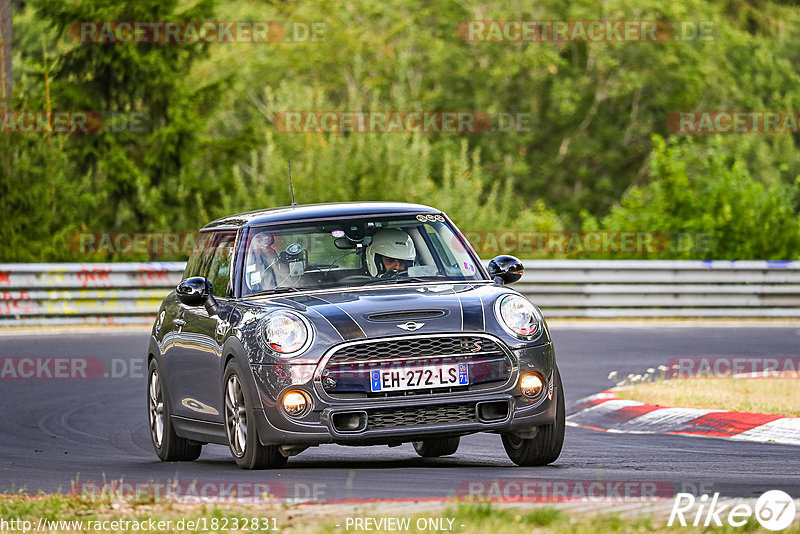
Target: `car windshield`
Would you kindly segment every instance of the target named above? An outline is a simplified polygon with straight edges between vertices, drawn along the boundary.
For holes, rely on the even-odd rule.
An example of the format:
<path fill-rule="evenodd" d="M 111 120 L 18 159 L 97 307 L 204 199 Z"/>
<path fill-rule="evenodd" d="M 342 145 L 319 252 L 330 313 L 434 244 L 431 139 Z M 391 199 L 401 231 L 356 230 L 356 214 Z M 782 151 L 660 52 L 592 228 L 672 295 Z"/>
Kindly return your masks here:
<path fill-rule="evenodd" d="M 442 215 L 421 214 L 415 216 L 354 219 L 256 227 L 249 230 L 246 237 L 242 289 L 242 295 L 258 293 L 402 283 L 421 281 L 475 281 L 483 278 L 474 258 Z"/>

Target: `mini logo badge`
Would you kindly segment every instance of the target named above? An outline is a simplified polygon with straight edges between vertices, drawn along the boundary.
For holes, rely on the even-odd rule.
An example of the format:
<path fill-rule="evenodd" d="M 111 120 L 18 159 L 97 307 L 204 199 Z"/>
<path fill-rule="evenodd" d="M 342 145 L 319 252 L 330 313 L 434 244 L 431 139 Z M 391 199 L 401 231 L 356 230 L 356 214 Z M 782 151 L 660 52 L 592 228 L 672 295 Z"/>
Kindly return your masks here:
<path fill-rule="evenodd" d="M 418 323 L 411 321 L 408 322 L 404 324 L 402 324 L 396 325 L 400 328 L 407 331 L 415 331 L 421 328 L 426 324 L 424 323 Z"/>

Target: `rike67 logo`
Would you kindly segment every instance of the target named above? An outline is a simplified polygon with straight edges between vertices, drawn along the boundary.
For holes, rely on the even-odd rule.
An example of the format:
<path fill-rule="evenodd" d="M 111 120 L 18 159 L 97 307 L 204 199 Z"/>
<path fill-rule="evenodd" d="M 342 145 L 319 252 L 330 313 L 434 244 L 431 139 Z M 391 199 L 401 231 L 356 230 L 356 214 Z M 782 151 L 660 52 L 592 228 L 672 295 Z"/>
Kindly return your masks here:
<path fill-rule="evenodd" d="M 705 527 L 714 526 L 722 527 L 724 522 L 733 527 L 743 527 L 754 516 L 758 523 L 764 528 L 771 531 L 780 531 L 791 525 L 795 518 L 796 512 L 796 506 L 794 500 L 786 493 L 780 490 L 770 490 L 761 495 L 757 500 L 754 507 L 747 503 L 730 503 L 724 504 L 719 502 L 720 493 L 715 493 L 709 500 L 709 496 L 705 494 L 698 498 L 689 493 L 677 493 L 668 522 L 669 527 L 676 523 L 682 526 L 692 525 L 696 527 L 701 526 Z"/>

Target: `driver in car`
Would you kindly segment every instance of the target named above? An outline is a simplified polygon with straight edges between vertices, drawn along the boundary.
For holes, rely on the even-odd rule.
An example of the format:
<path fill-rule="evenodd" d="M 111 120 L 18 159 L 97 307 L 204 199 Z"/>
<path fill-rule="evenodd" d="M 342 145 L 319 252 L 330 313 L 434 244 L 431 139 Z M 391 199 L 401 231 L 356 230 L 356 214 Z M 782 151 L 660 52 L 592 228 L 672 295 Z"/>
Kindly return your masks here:
<path fill-rule="evenodd" d="M 366 249 L 366 261 L 368 270 L 371 276 L 379 278 L 393 278 L 406 271 L 414 264 L 416 253 L 413 241 L 407 233 L 399 229 L 381 229 L 374 234 L 371 244 Z"/>

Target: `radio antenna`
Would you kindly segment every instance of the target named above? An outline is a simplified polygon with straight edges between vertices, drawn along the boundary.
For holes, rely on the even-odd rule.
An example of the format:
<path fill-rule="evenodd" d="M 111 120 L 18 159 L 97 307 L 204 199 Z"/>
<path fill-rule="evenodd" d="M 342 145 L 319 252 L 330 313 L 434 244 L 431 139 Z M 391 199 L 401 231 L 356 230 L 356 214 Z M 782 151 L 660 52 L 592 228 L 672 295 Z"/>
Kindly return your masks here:
<path fill-rule="evenodd" d="M 291 165 L 290 160 L 291 159 L 287 158 L 288 167 L 288 171 L 290 184 L 291 206 L 295 206 L 299 205 L 295 202 L 294 197 L 292 180 L 291 171 Z"/>

